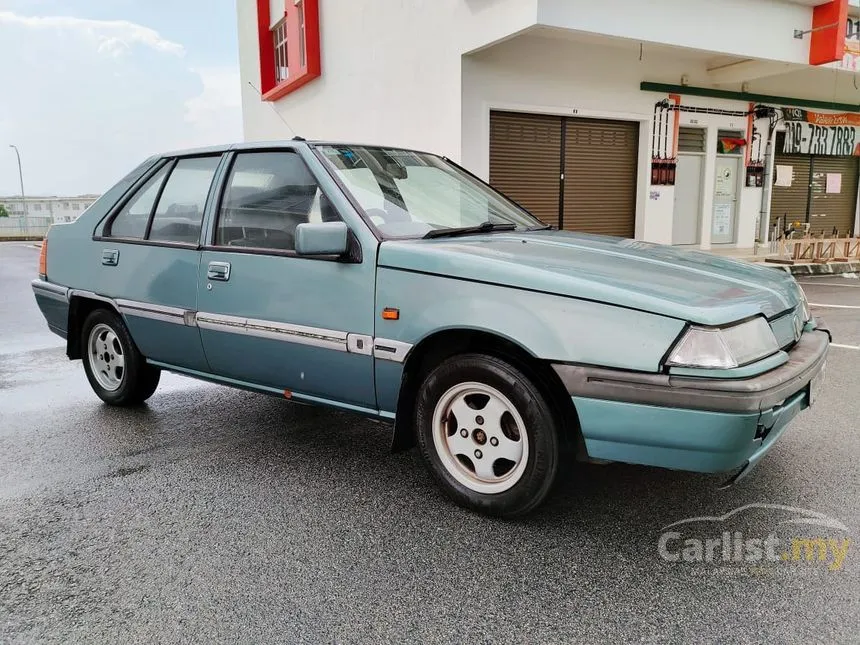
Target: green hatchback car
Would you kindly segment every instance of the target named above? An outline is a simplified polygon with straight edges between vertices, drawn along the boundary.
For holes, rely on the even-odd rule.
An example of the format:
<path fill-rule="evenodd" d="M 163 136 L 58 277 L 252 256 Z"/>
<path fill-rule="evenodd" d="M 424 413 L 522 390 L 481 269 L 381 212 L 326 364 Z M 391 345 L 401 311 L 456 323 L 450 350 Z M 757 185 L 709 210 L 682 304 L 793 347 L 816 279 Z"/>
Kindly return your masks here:
<path fill-rule="evenodd" d="M 50 329 L 66 339 L 69 359 L 81 359 L 93 391 L 109 405 L 139 405 L 156 391 L 162 369 L 315 405 L 332 406 L 392 422 L 395 451 L 417 444 L 440 485 L 457 503 L 494 515 L 525 515 L 546 499 L 560 468 L 575 460 L 615 461 L 700 472 L 727 472 L 735 481 L 759 461 L 798 414 L 813 403 L 823 375 L 831 334 L 812 317 L 800 286 L 786 272 L 645 242 L 552 230 L 468 172 L 443 157 L 411 150 L 296 139 L 175 152 L 150 158 L 111 188 L 74 223 L 52 226 L 42 247 L 40 275 L 31 285 Z"/>

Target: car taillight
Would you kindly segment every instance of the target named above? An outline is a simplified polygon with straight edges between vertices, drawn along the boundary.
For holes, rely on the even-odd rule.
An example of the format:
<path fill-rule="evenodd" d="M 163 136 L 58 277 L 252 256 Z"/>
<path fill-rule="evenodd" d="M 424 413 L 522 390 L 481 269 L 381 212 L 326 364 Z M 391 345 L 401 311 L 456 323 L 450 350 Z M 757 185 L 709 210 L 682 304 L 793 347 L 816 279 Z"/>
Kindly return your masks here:
<path fill-rule="evenodd" d="M 46 237 L 42 242 L 40 254 L 39 259 L 39 275 L 44 278 L 47 277 L 47 247 L 48 243 Z"/>

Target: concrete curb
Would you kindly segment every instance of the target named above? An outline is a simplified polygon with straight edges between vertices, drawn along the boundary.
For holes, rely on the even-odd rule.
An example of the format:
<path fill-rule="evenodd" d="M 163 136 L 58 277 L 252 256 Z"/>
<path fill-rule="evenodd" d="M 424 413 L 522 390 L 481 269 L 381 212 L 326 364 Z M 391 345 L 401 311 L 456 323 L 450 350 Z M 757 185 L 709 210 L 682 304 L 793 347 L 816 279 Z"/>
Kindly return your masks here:
<path fill-rule="evenodd" d="M 770 265 L 776 266 L 796 276 L 823 275 L 835 275 L 852 273 L 856 273 L 860 274 L 860 261 L 856 262 L 853 261 L 849 262 L 838 262 L 807 264 L 783 265 Z"/>

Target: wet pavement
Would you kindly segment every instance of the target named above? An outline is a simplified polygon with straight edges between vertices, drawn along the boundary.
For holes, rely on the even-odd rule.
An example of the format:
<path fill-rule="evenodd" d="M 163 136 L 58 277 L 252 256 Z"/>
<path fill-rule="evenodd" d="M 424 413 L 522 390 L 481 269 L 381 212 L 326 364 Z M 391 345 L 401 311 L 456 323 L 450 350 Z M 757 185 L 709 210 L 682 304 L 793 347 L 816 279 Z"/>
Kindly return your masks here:
<path fill-rule="evenodd" d="M 720 477 L 618 465 L 575 465 L 563 477 L 550 501 L 531 518 L 513 523 L 487 519 L 450 505 L 436 490 L 416 451 L 391 456 L 387 426 L 342 413 L 316 409 L 167 374 L 147 406 L 133 410 L 108 409 L 90 391 L 80 363 L 66 360 L 62 341 L 48 332 L 29 290 L 39 251 L 30 244 L 0 243 L 0 643 L 224 642 L 680 642 L 859 642 L 860 626 L 860 349 L 860 308 L 860 280 L 804 278 L 811 303 L 826 317 L 840 346 L 831 349 L 826 386 L 815 406 L 801 415 L 756 471 L 732 489 L 719 490 Z M 752 503 L 795 508 L 750 507 L 702 532 L 712 538 L 727 530 L 755 540 L 788 529 L 850 547 L 837 568 L 832 558 L 794 561 L 728 563 L 716 549 L 711 562 L 683 561 L 680 538 L 670 543 L 665 560 L 658 550 L 661 534 L 674 530 L 690 541 L 689 560 L 696 560 L 692 524 L 664 528 L 687 517 L 718 516 Z"/>

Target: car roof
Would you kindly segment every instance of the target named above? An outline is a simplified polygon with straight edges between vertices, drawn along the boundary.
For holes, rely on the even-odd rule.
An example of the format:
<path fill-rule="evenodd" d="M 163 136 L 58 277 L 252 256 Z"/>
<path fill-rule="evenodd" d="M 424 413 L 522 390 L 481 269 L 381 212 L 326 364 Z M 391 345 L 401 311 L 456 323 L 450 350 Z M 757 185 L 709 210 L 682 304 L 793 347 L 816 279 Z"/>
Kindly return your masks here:
<path fill-rule="evenodd" d="M 401 150 L 425 154 L 435 154 L 416 149 L 407 148 L 402 146 L 326 140 L 306 140 L 298 137 L 292 139 L 240 142 L 204 147 L 191 148 L 169 151 L 155 156 L 162 158 L 182 157 L 224 153 L 229 151 L 278 149 L 286 146 L 293 147 L 302 146 L 325 145 L 390 149 Z"/>

